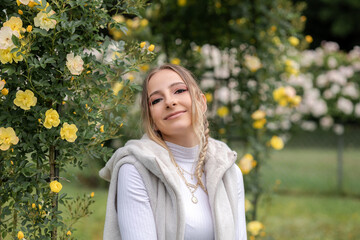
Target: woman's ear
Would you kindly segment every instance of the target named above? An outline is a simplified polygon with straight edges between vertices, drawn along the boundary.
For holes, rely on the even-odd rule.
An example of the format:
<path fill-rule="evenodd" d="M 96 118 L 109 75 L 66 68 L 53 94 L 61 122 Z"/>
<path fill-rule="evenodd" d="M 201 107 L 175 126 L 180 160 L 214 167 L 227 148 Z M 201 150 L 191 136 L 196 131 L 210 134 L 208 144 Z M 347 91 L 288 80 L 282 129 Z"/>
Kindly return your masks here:
<path fill-rule="evenodd" d="M 205 95 L 201 93 L 200 99 L 201 97 L 200 101 L 201 100 L 203 114 L 204 113 L 207 111 L 207 101 Z"/>

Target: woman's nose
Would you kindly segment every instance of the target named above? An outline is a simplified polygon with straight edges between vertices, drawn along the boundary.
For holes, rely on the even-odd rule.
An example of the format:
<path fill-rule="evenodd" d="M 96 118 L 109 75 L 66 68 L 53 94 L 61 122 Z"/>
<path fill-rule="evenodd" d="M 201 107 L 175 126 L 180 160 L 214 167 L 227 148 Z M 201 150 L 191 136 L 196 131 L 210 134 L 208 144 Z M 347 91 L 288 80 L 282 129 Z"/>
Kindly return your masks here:
<path fill-rule="evenodd" d="M 168 108 L 172 107 L 176 105 L 176 99 L 173 97 L 168 97 L 168 99 L 167 97 L 165 102 L 166 104 L 166 108 Z"/>

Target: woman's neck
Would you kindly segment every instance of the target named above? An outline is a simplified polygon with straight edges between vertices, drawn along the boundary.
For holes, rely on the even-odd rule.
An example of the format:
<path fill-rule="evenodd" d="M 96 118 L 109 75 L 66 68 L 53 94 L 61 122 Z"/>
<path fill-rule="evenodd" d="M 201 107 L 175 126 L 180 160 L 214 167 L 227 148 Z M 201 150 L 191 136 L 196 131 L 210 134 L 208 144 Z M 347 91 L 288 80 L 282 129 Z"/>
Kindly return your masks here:
<path fill-rule="evenodd" d="M 199 144 L 199 142 L 198 138 L 195 133 L 190 134 L 188 133 L 179 135 L 174 135 L 168 136 L 170 135 L 164 135 L 162 136 L 165 141 L 182 146 L 183 147 L 193 147 Z"/>

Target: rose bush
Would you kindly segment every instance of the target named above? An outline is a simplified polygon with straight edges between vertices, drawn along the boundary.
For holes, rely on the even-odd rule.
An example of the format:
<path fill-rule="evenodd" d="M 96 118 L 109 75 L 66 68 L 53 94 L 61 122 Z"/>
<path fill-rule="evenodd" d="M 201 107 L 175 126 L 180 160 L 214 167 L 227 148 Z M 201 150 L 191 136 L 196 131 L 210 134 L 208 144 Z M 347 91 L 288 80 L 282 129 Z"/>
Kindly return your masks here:
<path fill-rule="evenodd" d="M 125 30 L 125 23 L 118 23 L 111 17 L 125 12 L 128 18 L 140 19 L 139 11 L 144 5 L 145 1 L 79 0 L 55 0 L 47 2 L 46 0 L 5 0 L 0 3 L 4 10 L 0 12 L 0 113 L 0 238 L 49 239 L 69 239 L 74 229 L 73 225 L 82 217 L 90 214 L 89 206 L 93 203 L 93 194 L 74 198 L 61 192 L 63 179 L 61 174 L 66 166 L 71 165 L 83 168 L 85 159 L 108 159 L 113 150 L 104 146 L 104 142 L 122 135 L 122 126 L 127 126 L 127 109 L 139 87 L 131 81 L 131 74 L 154 58 L 153 48 L 143 50 L 136 41 L 112 39 L 107 26 L 115 31 Z M 59 211 L 58 204 L 62 204 L 68 213 Z M 112 87 L 122 85 L 115 92 Z"/>

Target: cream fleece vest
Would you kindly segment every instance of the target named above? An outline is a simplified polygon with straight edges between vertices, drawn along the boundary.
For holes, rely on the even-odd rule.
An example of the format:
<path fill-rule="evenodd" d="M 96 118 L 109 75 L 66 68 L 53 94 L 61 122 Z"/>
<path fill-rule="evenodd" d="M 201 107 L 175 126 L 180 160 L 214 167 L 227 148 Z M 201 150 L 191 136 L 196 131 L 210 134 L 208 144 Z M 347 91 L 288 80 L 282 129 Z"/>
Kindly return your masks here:
<path fill-rule="evenodd" d="M 118 173 L 122 164 L 129 163 L 135 166 L 142 178 L 149 196 L 151 208 L 154 214 L 158 239 L 163 240 L 175 239 L 180 240 L 184 240 L 185 224 L 185 219 L 184 200 L 180 190 L 181 179 L 177 173 L 175 167 L 171 161 L 167 150 L 144 135 L 140 140 L 132 140 L 127 142 L 125 146 L 117 150 L 99 173 L 102 178 L 110 182 L 107 204 L 103 240 L 114 240 L 121 239 L 118 224 L 116 208 L 116 195 Z M 206 157 L 205 172 L 206 186 L 208 191 L 209 201 L 212 212 L 215 235 L 215 240 L 228 240 L 235 239 L 236 229 L 239 226 L 237 222 L 238 202 L 238 191 L 236 170 L 237 166 L 234 163 L 237 157 L 236 152 L 230 150 L 225 143 L 210 138 Z M 125 156 L 134 156 L 129 158 L 124 159 Z M 134 231 L 139 231 L 142 229 L 134 229 Z"/>

